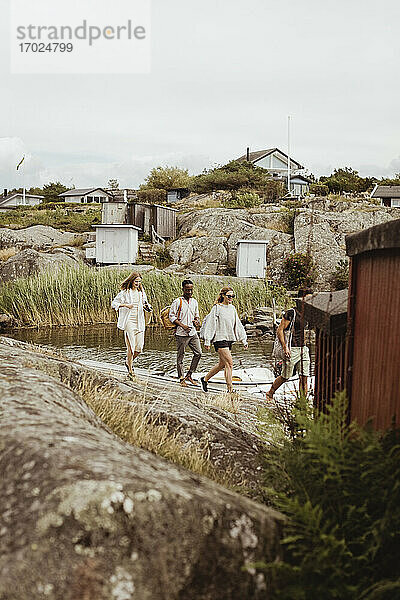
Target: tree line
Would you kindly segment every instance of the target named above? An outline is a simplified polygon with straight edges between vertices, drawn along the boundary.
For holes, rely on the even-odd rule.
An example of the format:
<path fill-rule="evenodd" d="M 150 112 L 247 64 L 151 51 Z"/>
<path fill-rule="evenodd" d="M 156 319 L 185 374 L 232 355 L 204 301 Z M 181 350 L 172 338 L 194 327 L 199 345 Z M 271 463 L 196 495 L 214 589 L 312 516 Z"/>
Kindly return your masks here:
<path fill-rule="evenodd" d="M 224 165 L 206 169 L 198 175 L 190 175 L 188 170 L 175 166 L 160 166 L 153 168 L 140 186 L 138 192 L 138 199 L 145 202 L 162 202 L 166 200 L 167 190 L 177 188 L 200 194 L 207 194 L 217 191 L 228 191 L 234 195 L 253 194 L 261 201 L 275 200 L 283 196 L 287 190 L 283 181 L 273 178 L 267 170 L 247 161 L 239 161 L 235 160 Z M 395 174 L 393 179 L 370 177 L 361 177 L 358 171 L 350 167 L 341 167 L 333 170 L 332 175 L 317 178 L 311 174 L 307 177 L 311 180 L 310 192 L 318 196 L 325 196 L 329 194 L 341 194 L 345 193 L 356 194 L 371 191 L 376 183 L 383 185 L 400 185 L 400 172 Z M 43 203 L 60 202 L 59 194 L 71 189 L 58 181 L 46 184 L 42 187 L 31 187 L 26 193 L 44 196 Z M 116 190 L 120 187 L 117 179 L 110 179 L 106 187 L 112 190 Z M 22 187 L 11 191 L 22 193 Z"/>

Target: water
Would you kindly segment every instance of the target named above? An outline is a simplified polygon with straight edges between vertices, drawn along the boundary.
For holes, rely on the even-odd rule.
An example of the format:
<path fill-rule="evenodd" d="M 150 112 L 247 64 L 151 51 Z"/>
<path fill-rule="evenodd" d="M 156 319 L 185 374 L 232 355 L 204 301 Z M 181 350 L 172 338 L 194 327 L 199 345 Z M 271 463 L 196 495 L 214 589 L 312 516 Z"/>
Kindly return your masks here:
<path fill-rule="evenodd" d="M 123 333 L 118 330 L 114 324 L 106 324 L 81 327 L 30 329 L 15 330 L 9 337 L 39 345 L 61 350 L 64 355 L 72 359 L 87 359 L 112 363 L 120 365 L 124 363 L 126 353 Z M 176 356 L 174 335 L 169 334 L 163 329 L 159 327 L 148 327 L 146 330 L 144 352 L 135 363 L 138 368 L 150 368 L 154 370 L 175 373 Z M 234 369 L 263 366 L 271 368 L 272 339 L 264 340 L 258 339 L 249 339 L 249 348 L 246 352 L 240 342 L 233 345 L 232 352 L 234 363 Z M 213 348 L 209 351 L 205 351 L 199 366 L 199 371 L 206 371 L 217 362 L 217 355 Z M 185 355 L 185 367 L 189 366 L 192 354 L 189 348 Z"/>

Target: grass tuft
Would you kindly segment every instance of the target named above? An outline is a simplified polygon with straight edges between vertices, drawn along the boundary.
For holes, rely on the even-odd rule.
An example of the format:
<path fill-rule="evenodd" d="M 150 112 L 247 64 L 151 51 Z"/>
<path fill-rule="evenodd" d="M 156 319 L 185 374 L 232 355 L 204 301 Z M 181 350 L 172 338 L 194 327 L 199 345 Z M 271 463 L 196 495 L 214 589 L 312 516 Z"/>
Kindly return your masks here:
<path fill-rule="evenodd" d="M 98 385 L 88 376 L 81 379 L 79 386 L 73 389 L 83 400 L 116 435 L 128 443 L 146 450 L 184 467 L 193 472 L 209 478 L 226 487 L 237 488 L 233 484 L 229 473 L 217 470 L 210 460 L 207 442 L 198 442 L 194 440 L 189 443 L 182 439 L 179 428 L 171 431 L 166 423 L 161 424 L 157 422 L 157 418 L 150 414 L 143 405 L 144 397 L 138 394 L 133 394 L 128 397 L 117 390 L 111 390 Z"/>
<path fill-rule="evenodd" d="M 8 247 L 10 248 L 5 248 L 0 250 L 0 261 L 6 262 L 4 261 L 6 261 L 10 258 L 16 255 L 18 251 L 17 250 L 15 247 Z"/>

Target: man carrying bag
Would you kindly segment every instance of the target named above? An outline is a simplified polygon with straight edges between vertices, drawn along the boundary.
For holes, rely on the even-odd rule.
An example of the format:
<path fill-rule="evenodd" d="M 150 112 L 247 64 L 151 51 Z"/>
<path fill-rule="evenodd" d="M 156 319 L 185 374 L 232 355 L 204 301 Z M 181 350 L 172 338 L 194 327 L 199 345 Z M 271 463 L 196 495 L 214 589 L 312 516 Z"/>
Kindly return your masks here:
<path fill-rule="evenodd" d="M 169 312 L 169 319 L 176 327 L 177 363 L 178 376 L 183 387 L 187 387 L 189 383 L 198 387 L 198 382 L 191 377 L 196 370 L 202 355 L 200 340 L 198 335 L 196 329 L 200 324 L 199 312 L 197 300 L 193 298 L 193 282 L 185 279 L 182 283 L 183 296 L 173 301 Z M 189 347 L 193 353 L 191 364 L 186 376 L 184 376 L 183 361 L 186 347 Z"/>

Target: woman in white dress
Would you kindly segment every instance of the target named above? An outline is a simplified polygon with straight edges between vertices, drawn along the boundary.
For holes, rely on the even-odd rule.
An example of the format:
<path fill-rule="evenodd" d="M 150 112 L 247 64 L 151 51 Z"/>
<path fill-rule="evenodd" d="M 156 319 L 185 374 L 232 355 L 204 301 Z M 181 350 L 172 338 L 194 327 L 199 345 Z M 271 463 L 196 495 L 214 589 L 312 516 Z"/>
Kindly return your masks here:
<path fill-rule="evenodd" d="M 223 369 L 229 394 L 233 392 L 232 377 L 233 361 L 231 353 L 231 349 L 234 342 L 241 341 L 246 349 L 248 348 L 246 332 L 240 320 L 236 309 L 233 305 L 233 300 L 235 296 L 233 289 L 227 286 L 221 289 L 220 293 L 212 309 L 206 319 L 203 332 L 205 348 L 209 349 L 212 343 L 219 356 L 219 363 L 212 368 L 206 376 L 201 378 L 202 387 L 204 391 L 208 391 L 207 382 L 215 375 Z"/>
<path fill-rule="evenodd" d="M 128 377 L 133 380 L 134 376 L 133 362 L 140 354 L 143 350 L 145 330 L 145 320 L 144 311 L 151 312 L 152 309 L 148 301 L 146 294 L 142 285 L 142 279 L 140 274 L 136 272 L 132 272 L 126 280 L 124 280 L 121 286 L 121 290 L 113 300 L 111 305 L 118 313 L 118 320 L 117 327 L 124 331 L 125 342 L 127 349 L 127 355 L 125 364 L 128 371 Z"/>

